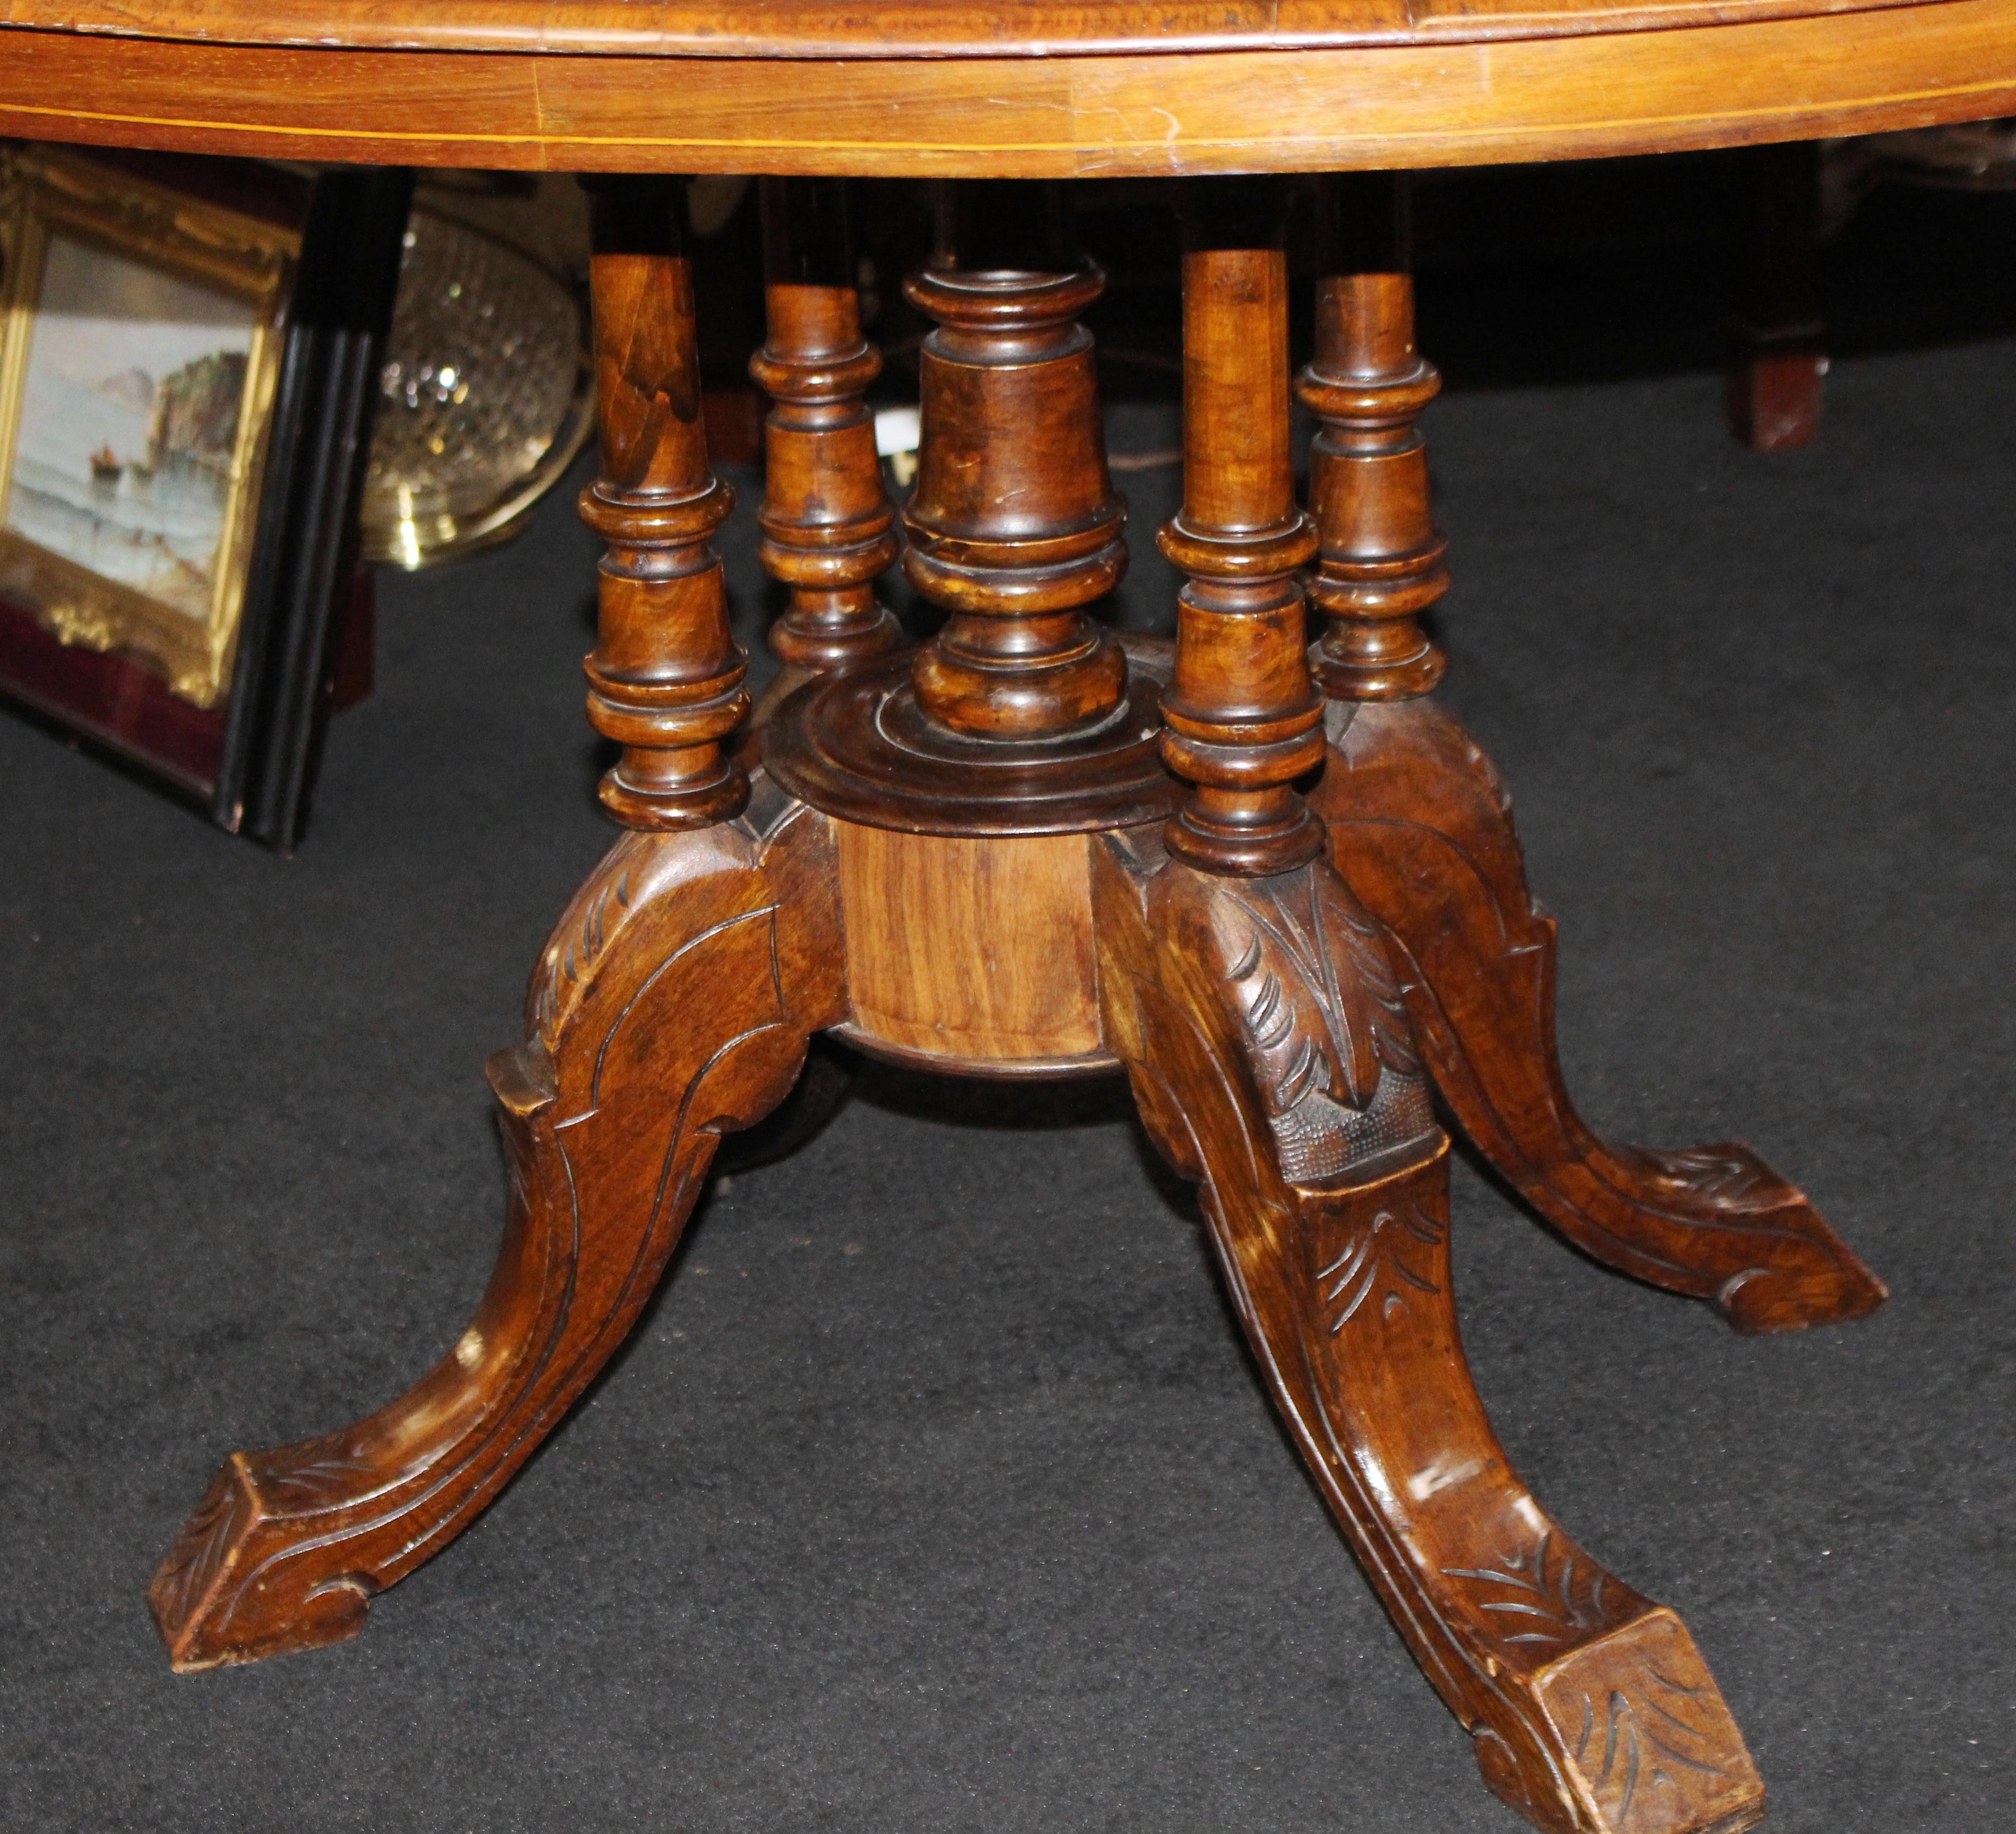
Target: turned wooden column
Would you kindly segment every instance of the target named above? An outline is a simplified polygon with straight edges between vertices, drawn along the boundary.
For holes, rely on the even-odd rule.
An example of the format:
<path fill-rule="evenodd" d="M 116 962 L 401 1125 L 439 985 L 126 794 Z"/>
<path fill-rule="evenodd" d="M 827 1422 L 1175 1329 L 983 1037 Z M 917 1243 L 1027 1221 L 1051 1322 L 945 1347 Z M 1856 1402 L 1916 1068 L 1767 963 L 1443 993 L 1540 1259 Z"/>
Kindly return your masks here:
<path fill-rule="evenodd" d="M 1298 398 L 1322 423 L 1311 452 L 1311 510 L 1320 536 L 1320 560 L 1307 591 L 1329 622 L 1309 659 L 1323 690 L 1339 700 L 1393 700 L 1424 694 L 1442 677 L 1445 660 L 1417 619 L 1447 591 L 1446 541 L 1431 519 L 1426 451 L 1415 420 L 1441 388 L 1439 373 L 1417 352 L 1409 244 L 1409 182 L 1402 175 L 1364 172 L 1319 180 L 1316 353 L 1296 382 Z"/>
<path fill-rule="evenodd" d="M 1295 575 L 1316 551 L 1316 534 L 1295 503 L 1291 459 L 1287 269 L 1281 240 L 1283 191 L 1277 180 L 1195 181 L 1185 192 L 1183 265 L 1184 495 L 1182 509 L 1159 532 L 1161 551 L 1190 577 L 1179 596 L 1175 678 L 1164 700 L 1165 760 L 1193 787 L 1187 804 L 1166 827 L 1170 851 L 1209 871 L 1260 875 L 1285 871 L 1311 859 L 1323 848 L 1323 827 L 1292 784 L 1323 760 L 1322 705 L 1304 658 L 1304 598 Z"/>
<path fill-rule="evenodd" d="M 764 535 L 758 553 L 766 571 L 791 589 L 788 609 L 769 631 L 769 647 L 794 680 L 848 667 L 898 647 L 902 635 L 895 616 L 877 600 L 872 583 L 897 557 L 894 511 L 883 485 L 873 422 L 863 393 L 882 368 L 880 354 L 862 337 L 848 219 L 846 182 L 838 178 L 765 178 L 761 182 L 767 339 L 749 366 L 751 376 L 775 404 L 765 423 L 766 492 L 758 516 Z"/>
<path fill-rule="evenodd" d="M 599 643 L 586 661 L 590 722 L 625 750 L 600 785 L 600 800 L 626 826 L 653 831 L 700 827 L 734 816 L 747 804 L 749 782 L 723 744 L 750 710 L 743 683 L 747 658 L 731 638 L 720 561 L 708 539 L 732 509 L 733 492 L 711 473 L 702 420 L 691 273 L 682 247 L 682 186 L 676 179 L 619 178 L 592 179 L 595 237 L 591 270 L 600 474 L 579 499 L 581 519 L 609 544 L 599 573 Z"/>
<path fill-rule="evenodd" d="M 951 614 L 937 639 L 919 654 L 913 674 L 919 704 L 932 719 L 964 735 L 1008 740 L 1046 739 L 1095 729 L 1114 715 L 1126 691 L 1126 659 L 1109 632 L 1086 617 L 1083 607 L 1110 592 L 1125 572 L 1125 501 L 1113 488 L 1106 460 L 1091 335 L 1076 320 L 1104 287 L 1098 268 L 1066 258 L 1046 187 L 974 184 L 959 186 L 955 227 L 924 273 L 906 283 L 906 297 L 938 322 L 920 357 L 922 431 L 916 488 L 905 510 L 905 574 L 923 595 Z"/>

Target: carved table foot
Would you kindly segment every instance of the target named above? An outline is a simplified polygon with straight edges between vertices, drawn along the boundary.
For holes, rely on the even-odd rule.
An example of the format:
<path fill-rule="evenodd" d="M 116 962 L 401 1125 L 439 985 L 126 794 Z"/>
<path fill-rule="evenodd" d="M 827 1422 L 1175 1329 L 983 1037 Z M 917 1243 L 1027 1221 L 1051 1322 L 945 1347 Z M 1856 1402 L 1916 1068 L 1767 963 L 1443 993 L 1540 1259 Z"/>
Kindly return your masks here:
<path fill-rule="evenodd" d="M 1671 1291 L 1712 1301 L 1739 1331 L 1769 1333 L 1855 1318 L 1881 1306 L 1888 1292 L 1796 1189 L 1741 1144 L 1719 1144 L 1669 1152 L 1604 1144 L 1577 1116 L 1561 1077 L 1553 1033 L 1554 922 L 1530 899 L 1508 800 L 1492 766 L 1460 726 L 1431 700 L 1334 706 L 1330 765 L 1310 799 L 1329 821 L 1335 864 L 1389 934 L 1416 1034 L 1442 1097 L 1478 1148 L 1550 1223 L 1597 1259 Z"/>
<path fill-rule="evenodd" d="M 495 1497 L 619 1344 L 653 1288 L 691 1210 L 720 1133 L 758 1121 L 791 1090 L 811 1032 L 837 1016 L 841 955 L 829 824 L 759 781 L 748 817 L 704 831 L 625 835 L 576 897 L 548 944 L 527 994 L 527 1040 L 491 1061 L 511 1169 L 509 1217 L 496 1267 L 472 1324 L 443 1361 L 403 1396 L 351 1427 L 307 1442 L 229 1458 L 154 1577 L 149 1599 L 177 1670 L 189 1670 L 313 1647 L 356 1634 L 372 1597 L 441 1549 Z"/>
<path fill-rule="evenodd" d="M 1172 863 L 1139 832 L 1107 840 L 1094 867 L 1103 988 L 1109 1025 L 1153 1137 L 1179 1173 L 1197 1180 L 1225 1274 L 1269 1388 L 1334 1515 L 1420 1663 L 1474 1739 L 1484 1780 L 1503 1799 L 1555 1834 L 1732 1834 L 1762 1818 L 1763 1787 L 1713 1681 L 1679 1619 L 1610 1576 L 1555 1526 L 1508 1466 L 1469 1378 L 1452 1304 L 1447 1241 L 1447 1149 L 1411 1048 L 1399 986 L 1384 963 L 1377 927 L 1324 863 L 1256 881 L 1222 879 Z"/>

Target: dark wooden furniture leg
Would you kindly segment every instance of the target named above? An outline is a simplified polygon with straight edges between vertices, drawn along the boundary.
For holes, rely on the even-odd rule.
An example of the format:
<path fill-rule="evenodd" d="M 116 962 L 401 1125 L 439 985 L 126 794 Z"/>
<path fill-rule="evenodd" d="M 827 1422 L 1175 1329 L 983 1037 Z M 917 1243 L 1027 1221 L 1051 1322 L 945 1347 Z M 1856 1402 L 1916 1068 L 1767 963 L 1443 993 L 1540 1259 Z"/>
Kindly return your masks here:
<path fill-rule="evenodd" d="M 1424 449 L 1413 422 L 1438 384 L 1414 348 L 1412 287 L 1404 254 L 1405 189 L 1389 176 L 1326 179 L 1316 354 L 1298 391 L 1321 423 L 1311 485 L 1323 545 L 1312 593 L 1330 620 L 1311 661 L 1329 697 L 1330 763 L 1312 798 L 1328 823 L 1338 869 L 1387 931 L 1417 1034 L 1442 1097 L 1480 1151 L 1564 1235 L 1606 1263 L 1679 1293 L 1713 1301 L 1739 1330 L 1777 1331 L 1854 1317 L 1881 1303 L 1886 1291 L 1795 1188 L 1741 1145 L 1725 1143 L 1669 1151 L 1605 1144 L 1580 1121 L 1561 1082 L 1553 1034 L 1555 926 L 1529 895 L 1509 801 L 1492 766 L 1454 719 L 1424 695 L 1442 666 L 1414 618 L 1446 589 L 1443 542 L 1430 517 Z"/>
<path fill-rule="evenodd" d="M 1739 440 L 1758 452 L 1778 452 L 1809 446 L 1818 438 L 1828 362 L 1819 272 L 1823 151 L 1820 142 L 1791 142 L 1746 148 L 1741 153 L 1733 244 L 1736 297 L 1731 325 L 1732 355 L 1726 384 L 1726 405 L 1731 429 Z"/>
<path fill-rule="evenodd" d="M 628 829 L 562 917 L 530 983 L 525 1042 L 491 1060 L 510 1169 L 510 1215 L 495 1273 L 472 1324 L 442 1362 L 402 1397 L 350 1428 L 298 1444 L 229 1457 L 155 1576 L 149 1599 L 177 1669 L 195 1669 L 311 1647 L 356 1634 L 372 1597 L 439 1550 L 493 1499 L 619 1343 L 656 1284 L 689 1212 L 720 1133 L 758 1120 L 791 1089 L 811 1032 L 838 1018 L 841 994 L 837 881 L 829 823 L 746 773 L 724 748 L 747 711 L 743 657 L 729 638 L 718 561 L 707 542 L 730 500 L 709 471 L 699 406 L 689 279 L 675 238 L 677 189 L 660 181 L 617 181 L 599 195 L 593 282 L 603 463 L 582 513 L 610 544 L 602 569 L 600 642 L 588 662 L 590 718 L 625 750 L 602 787 L 603 800 Z"/>
<path fill-rule="evenodd" d="M 1762 1786 L 1701 1658 L 1678 1619 L 1607 1574 L 1553 1524 L 1510 1469 L 1472 1387 L 1457 1335 L 1447 1258 L 1447 1151 L 1378 930 L 1324 856 L 1322 825 L 1293 787 L 1320 744 L 1319 707 L 1301 658 L 1302 599 L 1293 571 L 1315 544 L 1292 499 L 1287 424 L 1286 266 L 1278 246 L 1255 245 L 1268 200 L 1243 181 L 1215 182 L 1195 196 L 1185 262 L 1185 501 L 1162 546 L 1192 577 L 1183 595 L 1168 757 L 1195 791 L 1168 827 L 1107 836 L 1095 852 L 1093 893 L 1108 1040 L 1126 1062 L 1149 1132 L 1177 1169 L 1198 1182 L 1221 1263 L 1265 1380 L 1323 1495 L 1418 1661 L 1468 1730 L 1488 1785 L 1542 1828 L 1566 1834 L 1733 1834 L 1762 1816 Z"/>

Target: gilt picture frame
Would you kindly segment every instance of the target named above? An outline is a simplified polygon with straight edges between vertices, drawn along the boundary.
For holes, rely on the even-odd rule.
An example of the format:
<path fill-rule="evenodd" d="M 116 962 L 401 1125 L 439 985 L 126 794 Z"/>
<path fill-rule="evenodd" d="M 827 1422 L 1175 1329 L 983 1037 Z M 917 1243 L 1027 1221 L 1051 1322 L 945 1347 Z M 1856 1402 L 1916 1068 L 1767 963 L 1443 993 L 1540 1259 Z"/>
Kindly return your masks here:
<path fill-rule="evenodd" d="M 138 659 L 160 675 L 171 694 L 201 709 L 219 706 L 229 690 L 254 546 L 288 290 L 301 253 L 299 230 L 75 156 L 39 148 L 0 150 L 0 258 L 5 265 L 0 341 L 0 596 L 29 610 L 59 641 Z"/>
<path fill-rule="evenodd" d="M 361 603 L 358 521 L 377 375 L 398 278 L 412 174 L 394 168 L 277 168 L 258 161 L 0 142 L 0 701 L 203 810 L 217 826 L 290 852 L 301 838 L 318 772 L 340 655 Z"/>

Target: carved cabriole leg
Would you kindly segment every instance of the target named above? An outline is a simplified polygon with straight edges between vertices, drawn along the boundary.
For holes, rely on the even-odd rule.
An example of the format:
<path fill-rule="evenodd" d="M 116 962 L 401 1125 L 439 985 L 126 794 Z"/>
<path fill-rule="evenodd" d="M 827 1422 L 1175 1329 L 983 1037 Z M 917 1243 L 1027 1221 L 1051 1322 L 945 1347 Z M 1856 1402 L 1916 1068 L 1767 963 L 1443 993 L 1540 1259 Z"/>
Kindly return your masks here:
<path fill-rule="evenodd" d="M 1766 1333 L 1852 1319 L 1881 1305 L 1887 1290 L 1796 1190 L 1741 1144 L 1725 1142 L 1672 1151 L 1605 1144 L 1579 1118 L 1561 1076 L 1553 1031 L 1556 927 L 1529 895 L 1509 806 L 1488 762 L 1457 723 L 1431 701 L 1361 707 L 1337 743 L 1316 799 L 1330 822 L 1339 867 L 1396 940 L 1410 1013 L 1442 1098 L 1478 1148 L 1546 1220 L 1597 1259 L 1665 1288 L 1713 1302 L 1738 1330 Z"/>
<path fill-rule="evenodd" d="M 1256 881 L 1207 874 L 1163 857 L 1153 829 L 1107 838 L 1094 849 L 1093 892 L 1105 1036 L 1125 1061 L 1150 1137 L 1179 1173 L 1198 1181 L 1221 1263 L 1267 1385 L 1327 1502 L 1417 1660 L 1474 1739 L 1481 1773 L 1494 1792 L 1553 1834 L 1733 1834 L 1762 1816 L 1763 1790 L 1730 1715 L 1679 1620 L 1607 1574 L 1552 1522 L 1509 1467 L 1471 1385 L 1459 1340 L 1449 1274 L 1446 1154 L 1377 928 L 1324 861 Z"/>
<path fill-rule="evenodd" d="M 1193 577 L 1181 607 L 1170 762 L 1210 792 L 1172 821 L 1103 836 L 1093 848 L 1093 900 L 1103 1038 L 1126 1065 L 1150 1135 L 1179 1173 L 1197 1181 L 1222 1265 L 1269 1389 L 1329 1504 L 1415 1656 L 1474 1739 L 1481 1773 L 1495 1792 L 1553 1834 L 1730 1834 L 1762 1815 L 1762 1787 L 1714 1684 L 1679 1620 L 1606 1573 L 1553 1525 L 1510 1469 L 1472 1386 L 1457 1335 L 1448 1260 L 1447 1150 L 1379 930 L 1323 852 L 1322 828 L 1293 790 L 1318 708 L 1302 661 L 1287 441 L 1285 277 L 1278 247 L 1261 241 L 1272 199 L 1247 186 L 1212 186 L 1193 192 L 1185 272 L 1186 505 L 1164 542 Z"/>
<path fill-rule="evenodd" d="M 1384 665 L 1363 665 L 1405 622 L 1386 618 L 1395 597 L 1426 603 L 1442 590 L 1441 540 L 1429 517 L 1424 467 L 1409 421 L 1430 391 L 1405 373 L 1412 341 L 1412 293 L 1397 227 L 1400 212 L 1327 179 L 1328 211 L 1355 211 L 1357 229 L 1325 244 L 1344 259 L 1376 261 L 1381 272 L 1323 276 L 1319 299 L 1380 300 L 1377 311 L 1319 309 L 1316 359 L 1300 380 L 1303 399 L 1323 417 L 1316 488 L 1323 554 L 1320 580 L 1378 584 L 1384 605 L 1316 588 L 1333 622 L 1312 659 L 1331 698 L 1330 764 L 1309 798 L 1328 824 L 1334 859 L 1355 892 L 1389 931 L 1419 1041 L 1442 1098 L 1478 1148 L 1550 1223 L 1597 1259 L 1669 1290 L 1714 1301 L 1740 1330 L 1773 1331 L 1855 1317 L 1882 1303 L 1885 1289 L 1793 1187 L 1742 1146 L 1723 1143 L 1672 1153 L 1604 1145 L 1578 1118 L 1561 1079 L 1553 1035 L 1554 925 L 1530 898 L 1508 801 L 1491 766 L 1453 718 Z M 1388 377 L 1343 387 L 1338 377 Z M 1384 452 L 1370 436 L 1385 427 Z"/>
<path fill-rule="evenodd" d="M 589 663 L 591 715 L 628 748 L 603 794 L 632 828 L 572 901 L 531 978 L 525 1042 L 491 1060 L 511 1173 L 509 1218 L 495 1272 L 472 1324 L 441 1363 L 404 1396 L 340 1432 L 228 1460 L 153 1579 L 149 1599 L 177 1669 L 198 1669 L 312 1647 L 356 1634 L 371 1598 L 442 1548 L 492 1499 L 604 1364 L 652 1292 L 689 1214 L 722 1132 L 754 1124 L 790 1090 L 812 1034 L 845 1016 L 836 852 L 831 823 L 758 776 L 754 787 L 721 753 L 742 669 L 719 619 L 718 567 L 699 533 L 718 503 L 698 431 L 690 304 L 682 267 L 638 246 L 653 211 L 663 223 L 667 193 L 651 184 L 614 196 L 617 247 L 601 242 L 593 274 L 603 399 L 603 475 L 586 499 L 587 518 L 616 545 L 603 573 L 602 641 Z M 733 803 L 739 818 L 703 827 L 707 813 Z"/>
<path fill-rule="evenodd" d="M 766 423 L 766 490 L 758 517 L 765 536 L 758 553 L 767 572 L 790 588 L 790 607 L 770 631 L 769 646 L 783 667 L 765 699 L 772 704 L 813 675 L 847 667 L 898 647 L 902 636 L 895 616 L 876 600 L 872 582 L 895 560 L 895 513 L 883 486 L 873 421 L 862 395 L 882 367 L 879 353 L 862 338 L 848 226 L 846 184 L 839 179 L 765 178 L 761 182 L 766 284 L 767 341 L 751 362 L 751 374 L 774 402 Z"/>
<path fill-rule="evenodd" d="M 149 1598 L 177 1670 L 195 1670 L 313 1647 L 357 1634 L 371 1598 L 439 1551 L 484 1508 L 540 1443 L 627 1333 L 675 1248 L 722 1130 L 753 1124 L 783 1099 L 797 1076 L 809 1033 L 840 1017 L 839 939 L 830 824 L 765 787 L 778 825 L 762 834 L 745 820 L 693 834 L 628 835 L 581 891 L 549 943 L 528 995 L 527 1041 L 491 1060 L 511 1173 L 510 1213 L 496 1269 L 470 1328 L 433 1372 L 391 1405 L 341 1432 L 229 1459 L 155 1577 Z"/>

